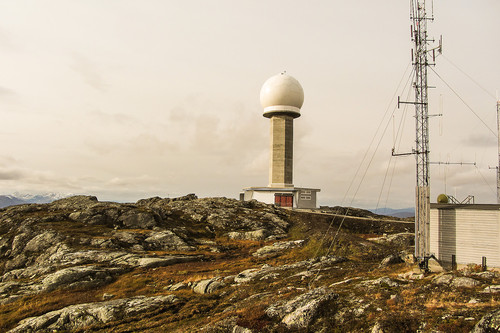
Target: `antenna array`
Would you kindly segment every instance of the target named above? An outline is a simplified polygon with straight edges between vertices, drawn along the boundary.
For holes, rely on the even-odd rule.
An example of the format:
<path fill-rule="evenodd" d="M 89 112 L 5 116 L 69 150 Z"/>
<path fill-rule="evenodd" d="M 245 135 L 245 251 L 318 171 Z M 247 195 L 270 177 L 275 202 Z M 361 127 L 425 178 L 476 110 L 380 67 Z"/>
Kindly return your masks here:
<path fill-rule="evenodd" d="M 424 1 L 411 1 L 412 9 L 412 35 L 415 47 L 412 54 L 414 59 L 413 65 L 416 73 L 414 85 L 415 95 L 416 141 L 416 146 L 415 153 L 417 162 L 416 165 L 416 211 L 415 222 L 416 232 L 415 254 L 417 258 L 424 258 L 429 252 L 429 245 L 427 241 L 428 237 L 430 216 L 429 153 L 428 101 L 427 69 L 428 63 L 427 38 L 427 18 Z"/>
<path fill-rule="evenodd" d="M 497 170 L 497 203 L 499 203 L 500 205 L 500 99 L 499 101 L 497 96 L 497 120 L 498 148 L 498 157 L 499 163 L 496 168 Z"/>
<path fill-rule="evenodd" d="M 412 102 L 403 102 L 398 99 L 398 104 L 413 104 L 415 108 L 416 130 L 416 146 L 412 153 L 397 154 L 393 152 L 393 156 L 398 156 L 412 154 L 416 155 L 416 181 L 415 210 L 415 256 L 421 261 L 427 262 L 429 255 L 430 194 L 429 154 L 429 150 L 428 101 L 427 67 L 434 65 L 436 49 L 441 54 L 442 47 L 441 38 L 438 47 L 429 50 L 428 47 L 429 42 L 434 42 L 434 39 L 428 39 L 427 30 L 427 21 L 434 18 L 427 16 L 425 0 L 410 0 L 410 19 L 412 20 L 411 33 L 411 38 L 414 45 L 412 52 L 412 63 L 414 67 L 415 77 L 413 84 L 415 92 L 415 100 Z M 433 63 L 429 63 L 429 55 L 431 54 Z"/>

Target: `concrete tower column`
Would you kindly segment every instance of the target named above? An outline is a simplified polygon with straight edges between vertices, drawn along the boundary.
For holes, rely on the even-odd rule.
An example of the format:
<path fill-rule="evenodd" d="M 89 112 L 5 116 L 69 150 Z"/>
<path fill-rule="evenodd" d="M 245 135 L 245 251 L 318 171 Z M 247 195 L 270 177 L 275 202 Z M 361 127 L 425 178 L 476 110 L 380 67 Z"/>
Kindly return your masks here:
<path fill-rule="evenodd" d="M 272 117 L 271 116 L 270 152 L 269 187 L 293 187 L 293 117 L 286 115 L 277 115 Z"/>
<path fill-rule="evenodd" d="M 264 112 L 263 116 L 270 119 L 271 126 L 270 137 L 270 156 L 269 179 L 269 187 L 294 187 L 293 182 L 293 119 L 299 117 L 304 98 L 303 89 L 298 81 L 285 73 L 281 73 L 270 78 L 263 85 L 260 95 L 261 103 L 264 108 Z"/>

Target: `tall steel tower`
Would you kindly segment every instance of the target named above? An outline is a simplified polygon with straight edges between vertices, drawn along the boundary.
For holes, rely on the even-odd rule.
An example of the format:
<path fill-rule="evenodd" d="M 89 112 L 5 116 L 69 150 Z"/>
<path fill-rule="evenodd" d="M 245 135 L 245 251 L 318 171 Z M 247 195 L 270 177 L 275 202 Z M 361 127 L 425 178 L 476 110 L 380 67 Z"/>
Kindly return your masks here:
<path fill-rule="evenodd" d="M 498 144 L 498 164 L 496 168 L 497 172 L 497 203 L 499 203 L 500 205 L 500 100 L 498 100 L 497 103 L 497 124 Z"/>
<path fill-rule="evenodd" d="M 415 151 L 416 159 L 416 193 L 415 232 L 416 236 L 415 243 L 415 256 L 418 258 L 425 258 L 429 253 L 429 242 L 430 202 L 429 149 L 428 106 L 428 86 L 427 82 L 428 52 L 427 20 L 426 5 L 426 0 L 411 0 L 412 40 L 414 42 L 413 59 L 413 64 L 415 72 L 415 79 L 414 83 L 415 97 L 416 139 L 416 147 Z"/>
<path fill-rule="evenodd" d="M 413 84 L 415 92 L 415 101 L 411 102 L 402 102 L 398 100 L 398 104 L 413 104 L 415 107 L 416 131 L 416 146 L 411 153 L 395 154 L 393 149 L 393 156 L 415 154 L 416 158 L 416 181 L 415 204 L 415 256 L 422 262 L 427 263 L 429 256 L 430 195 L 429 153 L 428 98 L 427 70 L 429 66 L 434 65 L 436 49 L 441 54 L 441 40 L 437 48 L 428 49 L 429 43 L 435 40 L 429 39 L 427 33 L 427 21 L 434 19 L 427 16 L 425 0 L 410 0 L 410 19 L 412 20 L 411 33 L 411 39 L 414 44 L 414 49 L 412 49 L 412 63 L 414 67 L 415 77 Z M 428 58 L 431 52 L 433 63 L 429 63 Z"/>

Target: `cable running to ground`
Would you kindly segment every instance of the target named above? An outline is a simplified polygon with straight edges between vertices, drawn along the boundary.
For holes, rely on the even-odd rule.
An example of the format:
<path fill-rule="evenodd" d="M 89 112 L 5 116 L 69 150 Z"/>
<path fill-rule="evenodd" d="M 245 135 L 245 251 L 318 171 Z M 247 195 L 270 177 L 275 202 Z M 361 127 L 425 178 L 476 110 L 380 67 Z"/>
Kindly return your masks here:
<path fill-rule="evenodd" d="M 375 132 L 369 145 L 367 150 L 365 152 L 361 162 L 358 165 L 358 167 L 354 175 L 351 179 L 351 181 L 346 191 L 339 207 L 334 214 L 339 216 L 340 207 L 344 206 L 347 197 L 360 171 L 363 164 L 366 159 L 369 152 L 381 127 L 386 116 L 390 109 L 390 106 L 395 99 L 397 93 L 407 73 L 409 68 L 410 68 L 411 62 L 409 62 L 403 74 L 393 95 Z M 320 246 L 322 245 L 335 221 L 335 216 L 330 223 L 320 242 Z M 315 257 L 319 252 L 319 246 L 315 253 Z M 413 73 L 413 67 L 411 72 L 409 77 L 412 77 Z M 344 217 L 349 213 L 349 208 L 345 213 Z M 354 199 L 355 195 L 351 201 L 351 205 Z"/>
<path fill-rule="evenodd" d="M 467 77 L 473 82 L 487 94 L 496 100 L 496 97 L 490 92 L 486 89 L 473 78 L 460 68 L 443 54 L 440 55 L 463 74 Z"/>
<path fill-rule="evenodd" d="M 476 116 L 491 133 L 497 138 L 498 138 L 497 133 L 496 133 L 487 125 L 485 121 L 480 118 L 479 116 L 466 102 L 447 82 L 431 67 L 429 67 L 444 84 L 455 94 L 470 111 Z"/>
<path fill-rule="evenodd" d="M 478 172 L 485 183 L 489 188 L 492 193 L 496 193 L 496 190 L 493 190 L 493 189 L 489 183 L 481 172 L 480 169 L 476 166 L 478 165 L 474 165 L 477 171 Z"/>
<path fill-rule="evenodd" d="M 399 142 L 398 146 L 399 148 L 402 137 L 402 128 L 404 124 L 404 120 L 406 119 L 407 104 L 406 103 L 403 110 L 403 114 L 399 123 L 399 126 L 393 144 L 393 151 L 396 147 L 396 143 L 399 137 Z M 380 202 L 384 189 L 388 174 L 390 169 L 393 156 L 391 154 L 384 177 L 375 208 L 376 212 L 379 207 Z M 402 91 L 405 91 L 409 84 L 413 81 L 415 72 L 412 71 Z M 390 187 L 392 184 L 392 178 L 394 173 L 396 162 L 394 162 L 393 171 L 390 178 L 390 182 L 389 186 L 387 190 L 387 197 L 389 196 L 390 191 Z M 406 97 L 408 101 L 411 91 L 409 88 L 408 93 Z M 392 115 L 394 115 L 396 108 L 394 108 Z"/>
<path fill-rule="evenodd" d="M 360 170 L 362 165 L 367 157 L 370 150 L 377 136 L 386 116 L 390 109 L 390 106 L 393 102 L 401 85 L 411 63 L 408 64 L 388 106 L 366 151 L 361 162 L 358 166 L 357 170 L 351 181 L 349 186 L 342 200 L 342 206 Z M 388 120 L 373 154 L 370 160 L 355 192 L 350 202 L 349 206 L 351 206 L 359 190 L 369 168 L 384 136 L 390 123 Z M 347 207 L 346 211 L 343 216 L 338 228 L 327 250 L 326 255 L 329 254 L 335 242 L 345 220 L 349 212 L 350 207 Z M 323 243 L 332 227 L 336 217 L 333 217 L 325 233 L 315 254 L 316 257 L 319 252 L 319 248 Z M 312 277 L 307 287 L 310 287 L 320 273 L 320 267 L 318 267 L 317 273 Z M 413 69 L 409 76 L 413 77 Z M 336 210 L 338 212 L 340 208 Z"/>

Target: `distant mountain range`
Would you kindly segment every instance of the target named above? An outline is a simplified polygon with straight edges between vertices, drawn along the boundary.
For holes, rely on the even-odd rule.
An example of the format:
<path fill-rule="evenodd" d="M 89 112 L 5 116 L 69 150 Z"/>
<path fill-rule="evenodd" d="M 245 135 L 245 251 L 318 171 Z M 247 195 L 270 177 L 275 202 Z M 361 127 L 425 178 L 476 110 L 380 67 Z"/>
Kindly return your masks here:
<path fill-rule="evenodd" d="M 14 205 L 33 203 L 49 203 L 56 200 L 69 196 L 70 195 L 63 195 L 56 193 L 37 194 L 35 195 L 29 194 L 25 194 L 15 193 L 11 195 L 0 195 L 0 208 L 2 208 Z"/>
<path fill-rule="evenodd" d="M 376 214 L 390 216 L 402 218 L 413 217 L 415 216 L 415 208 L 409 207 L 411 208 L 395 209 L 387 208 L 367 209 L 370 211 Z"/>

